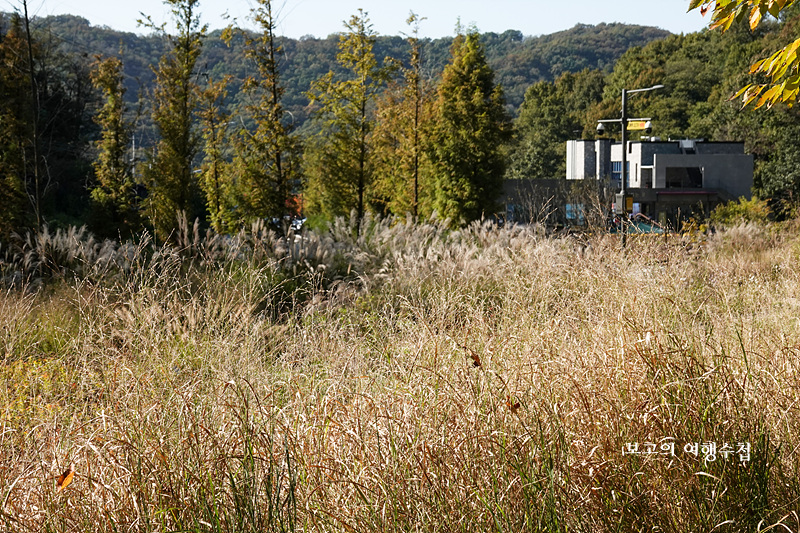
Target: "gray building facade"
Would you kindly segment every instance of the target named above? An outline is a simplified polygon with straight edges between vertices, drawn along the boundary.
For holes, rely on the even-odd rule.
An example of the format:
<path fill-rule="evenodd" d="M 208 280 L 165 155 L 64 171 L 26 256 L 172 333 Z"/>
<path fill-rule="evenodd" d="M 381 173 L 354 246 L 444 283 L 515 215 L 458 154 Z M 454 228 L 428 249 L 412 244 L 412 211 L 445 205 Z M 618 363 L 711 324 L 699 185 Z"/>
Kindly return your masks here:
<path fill-rule="evenodd" d="M 706 142 L 701 140 L 657 141 L 632 141 L 627 143 L 627 192 L 633 196 L 633 212 L 643 214 L 663 224 L 677 226 L 681 220 L 693 216 L 707 216 L 718 204 L 743 197 L 750 200 L 752 192 L 754 160 L 752 154 L 744 154 L 744 145 L 740 142 Z M 607 139 L 592 140 L 572 140 L 567 142 L 567 180 L 610 180 L 612 189 L 620 190 L 622 170 L 622 145 Z"/>

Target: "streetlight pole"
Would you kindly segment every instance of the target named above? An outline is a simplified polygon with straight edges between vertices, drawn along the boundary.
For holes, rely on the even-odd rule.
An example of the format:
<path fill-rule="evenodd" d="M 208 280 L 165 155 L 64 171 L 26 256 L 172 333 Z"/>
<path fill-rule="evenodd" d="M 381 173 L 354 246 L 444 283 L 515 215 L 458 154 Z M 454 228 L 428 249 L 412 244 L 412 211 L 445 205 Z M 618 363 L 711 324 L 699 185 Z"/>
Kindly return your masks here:
<path fill-rule="evenodd" d="M 628 124 L 627 109 L 627 90 L 623 87 L 621 99 L 621 142 L 622 146 L 621 165 L 621 196 L 623 204 L 622 210 L 627 216 L 627 199 L 626 195 L 627 181 L 627 128 Z M 626 246 L 626 215 L 622 220 L 622 246 Z"/>
<path fill-rule="evenodd" d="M 627 115 L 627 98 L 628 94 L 650 91 L 664 88 L 664 85 L 660 84 L 651 87 L 638 89 L 628 90 L 623 87 L 621 97 L 621 119 L 608 119 L 600 120 L 597 129 L 598 133 L 602 135 L 604 131 L 602 123 L 609 122 L 619 122 L 621 126 L 621 142 L 622 146 L 621 167 L 621 185 L 620 194 L 617 196 L 615 204 L 622 204 L 616 206 L 615 213 L 622 215 L 622 228 L 621 241 L 622 247 L 626 247 L 626 242 L 627 228 L 626 224 L 627 212 L 627 197 L 626 193 L 627 189 L 628 172 L 627 165 L 627 143 L 628 123 L 630 120 L 643 121 L 649 121 L 649 118 L 635 119 L 629 119 Z"/>

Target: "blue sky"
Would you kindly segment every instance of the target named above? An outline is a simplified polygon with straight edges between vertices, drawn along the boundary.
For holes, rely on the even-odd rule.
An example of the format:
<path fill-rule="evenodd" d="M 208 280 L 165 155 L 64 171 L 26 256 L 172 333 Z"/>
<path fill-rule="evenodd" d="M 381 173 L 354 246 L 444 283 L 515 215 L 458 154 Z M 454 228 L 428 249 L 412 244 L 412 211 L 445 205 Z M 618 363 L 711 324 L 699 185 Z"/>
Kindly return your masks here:
<path fill-rule="evenodd" d="M 688 0 L 361 0 L 274 0 L 273 7 L 279 14 L 279 33 L 295 38 L 305 35 L 323 37 L 343 30 L 343 22 L 361 8 L 367 12 L 375 30 L 382 35 L 397 35 L 407 30 L 405 22 L 410 10 L 427 19 L 421 23 L 421 35 L 434 38 L 453 35 L 459 17 L 463 25 L 475 24 L 479 31 L 503 32 L 508 29 L 520 30 L 524 35 L 544 35 L 570 28 L 579 23 L 590 24 L 618 22 L 655 26 L 676 33 L 690 33 L 701 29 L 709 22 L 697 10 L 687 14 Z M 141 12 L 149 15 L 157 22 L 169 21 L 169 12 L 161 0 L 28 0 L 30 14 L 41 16 L 69 13 L 87 18 L 93 25 L 104 25 L 118 30 L 144 33 L 135 23 Z M 212 29 L 222 28 L 226 23 L 222 16 L 226 13 L 246 23 L 250 9 L 255 3 L 251 0 L 200 0 L 200 10 L 204 21 Z M 21 10 L 21 0 L 0 0 L 4 11 Z"/>

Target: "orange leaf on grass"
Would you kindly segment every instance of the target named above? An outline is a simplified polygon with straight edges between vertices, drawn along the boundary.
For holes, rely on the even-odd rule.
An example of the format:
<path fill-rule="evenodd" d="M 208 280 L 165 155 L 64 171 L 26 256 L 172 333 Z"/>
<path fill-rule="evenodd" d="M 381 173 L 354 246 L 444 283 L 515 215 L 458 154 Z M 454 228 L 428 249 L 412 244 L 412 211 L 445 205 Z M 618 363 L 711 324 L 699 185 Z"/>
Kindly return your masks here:
<path fill-rule="evenodd" d="M 70 464 L 69 468 L 62 474 L 58 478 L 56 482 L 57 492 L 64 490 L 72 481 L 75 472 L 74 468 L 74 464 Z"/>

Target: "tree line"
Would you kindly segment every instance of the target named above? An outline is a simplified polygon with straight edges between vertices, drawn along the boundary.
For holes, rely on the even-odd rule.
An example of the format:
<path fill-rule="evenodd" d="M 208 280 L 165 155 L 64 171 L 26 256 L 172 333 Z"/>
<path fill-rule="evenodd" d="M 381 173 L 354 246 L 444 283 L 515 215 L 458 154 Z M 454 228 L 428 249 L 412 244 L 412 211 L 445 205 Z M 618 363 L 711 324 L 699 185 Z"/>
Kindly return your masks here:
<path fill-rule="evenodd" d="M 355 211 L 359 218 L 368 211 L 399 213 L 406 210 L 425 217 L 435 210 L 459 224 L 495 211 L 503 174 L 501 149 L 511 129 L 501 89 L 495 82 L 476 29 L 461 29 L 450 47 L 451 58 L 436 86 L 423 73 L 416 15 L 408 20 L 416 28 L 407 41 L 412 53 L 407 65 L 399 58 L 379 58 L 374 54 L 377 37 L 364 11 L 354 14 L 338 38 L 338 52 L 329 72 L 312 81 L 307 91 L 312 133 L 298 134 L 293 115 L 284 105 L 283 52 L 270 0 L 259 0 L 251 12 L 256 34 L 230 28 L 221 35 L 227 45 L 239 40 L 248 64 L 248 74 L 239 80 L 235 115 L 228 103 L 231 76 L 218 76 L 197 61 L 208 40 L 208 29 L 199 22 L 199 0 L 166 0 L 172 11 L 172 30 L 147 18 L 141 24 L 162 37 L 167 48 L 153 67 L 153 88 L 141 101 L 147 108 L 130 112 L 121 55 L 95 56 L 84 91 L 94 90 L 100 97 L 91 119 L 97 131 L 92 143 L 90 133 L 55 135 L 53 125 L 79 124 L 88 129 L 89 100 L 63 86 L 80 108 L 67 115 L 68 107 L 52 100 L 46 76 L 62 73 L 47 68 L 46 47 L 32 39 L 27 9 L 11 17 L 0 45 L 8 60 L 3 71 L 8 93 L 5 126 L 6 193 L 3 197 L 2 233 L 43 225 L 45 198 L 61 204 L 53 150 L 44 151 L 57 138 L 93 149 L 85 185 L 91 195 L 88 210 L 91 226 L 103 236 L 129 236 L 149 227 L 162 240 L 175 234 L 179 216 L 204 219 L 218 232 L 234 231 L 258 219 L 278 219 L 305 211 L 323 221 Z M 154 142 L 136 148 L 136 121 L 146 115 L 154 134 Z M 406 177 L 398 172 L 414 175 L 414 193 L 409 193 Z M 14 97 L 28 105 L 14 105 Z"/>
<path fill-rule="evenodd" d="M 610 72 L 617 59 L 631 46 L 641 46 L 669 35 L 666 31 L 651 27 L 613 23 L 593 25 L 577 25 L 570 29 L 543 36 L 524 36 L 520 31 L 510 30 L 500 33 L 487 32 L 480 35 L 488 62 L 495 72 L 497 82 L 503 85 L 509 112 L 515 116 L 527 87 L 534 82 L 553 79 L 563 72 L 576 72 L 586 68 Z M 151 68 L 168 49 L 168 44 L 158 32 L 149 31 L 142 35 L 117 31 L 104 27 L 91 26 L 86 19 L 70 15 L 56 15 L 33 20 L 32 29 L 64 54 L 92 57 L 96 54 L 124 57 L 123 67 L 128 105 L 136 106 L 141 90 L 146 90 L 153 85 L 154 75 Z M 308 100 L 305 94 L 312 82 L 327 73 L 332 65 L 336 69 L 335 58 L 338 51 L 339 32 L 322 38 L 307 36 L 296 39 L 280 36 L 284 60 L 283 79 L 285 105 L 295 117 L 295 123 L 300 126 L 306 121 Z M 215 79 L 231 75 L 230 95 L 235 101 L 242 81 L 251 71 L 251 64 L 244 54 L 244 40 L 249 32 L 233 36 L 230 46 L 222 39 L 224 30 L 214 30 L 207 34 L 199 60 L 200 65 Z M 448 60 L 453 37 L 421 38 L 424 76 L 438 77 Z M 408 42 L 403 36 L 377 35 L 374 50 L 377 57 L 409 58 Z M 405 27 L 403 20 L 398 20 L 398 27 Z"/>
<path fill-rule="evenodd" d="M 270 0 L 258 0 L 250 15 L 258 30 L 246 32 L 232 27 L 212 37 L 199 20 L 199 0 L 166 0 L 172 12 L 171 28 L 143 19 L 160 54 L 150 69 L 150 89 L 131 96 L 138 89 L 126 72 L 125 46 L 90 57 L 68 51 L 47 32 L 33 32 L 26 8 L 2 18 L 0 49 L 0 236 L 46 224 L 88 224 L 99 236 L 124 238 L 148 228 L 165 240 L 175 233 L 178 214 L 200 219 L 219 232 L 231 232 L 257 219 L 278 219 L 301 212 L 319 224 L 350 212 L 447 217 L 457 223 L 491 215 L 498 209 L 503 179 L 564 177 L 564 140 L 592 136 L 595 120 L 617 116 L 619 89 L 663 83 L 668 89 L 631 100 L 631 112 L 654 117 L 656 136 L 746 141 L 747 149 L 758 157 L 755 192 L 788 214 L 800 193 L 800 154 L 791 134 L 798 122 L 794 108 L 777 106 L 768 113 L 741 110 L 728 98 L 745 80 L 751 60 L 796 38 L 796 9 L 786 9 L 779 18 L 752 29 L 735 27 L 725 33 L 709 31 L 654 39 L 652 32 L 640 46 L 631 46 L 612 64 L 601 55 L 580 61 L 569 55 L 561 33 L 546 39 L 550 65 L 565 64 L 557 77 L 529 83 L 519 106 L 510 105 L 502 79 L 528 65 L 518 32 L 480 35 L 476 29 L 459 27 L 444 55 L 430 40 L 418 38 L 422 17 L 410 14 L 406 38 L 382 38 L 373 31 L 368 14 L 359 10 L 336 37 L 337 53 L 323 65 L 329 70 L 307 80 L 301 106 L 296 95 L 287 98 L 287 77 L 298 76 L 285 49 L 303 42 L 279 37 Z M 493 65 L 486 50 L 508 49 L 501 69 Z M 208 60 L 241 48 L 241 63 Z M 576 27 L 572 33 L 577 47 L 585 46 L 588 27 Z M 619 33 L 626 27 L 608 25 Z"/>

